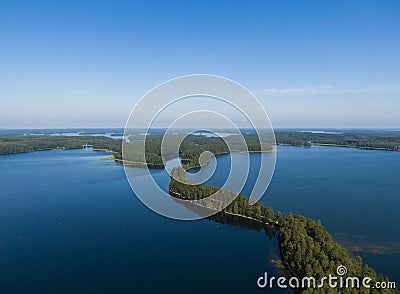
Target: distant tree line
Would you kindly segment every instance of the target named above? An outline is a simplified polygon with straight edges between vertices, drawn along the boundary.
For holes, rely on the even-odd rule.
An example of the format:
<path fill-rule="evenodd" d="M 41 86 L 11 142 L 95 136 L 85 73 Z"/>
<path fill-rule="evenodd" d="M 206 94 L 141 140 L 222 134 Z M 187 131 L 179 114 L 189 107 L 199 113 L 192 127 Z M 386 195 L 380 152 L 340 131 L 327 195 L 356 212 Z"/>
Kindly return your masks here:
<path fill-rule="evenodd" d="M 400 151 L 400 134 L 395 132 L 387 132 L 383 131 L 375 132 L 362 132 L 358 133 L 354 131 L 340 134 L 335 134 L 304 132 L 287 132 L 281 131 L 275 133 L 276 141 L 277 144 L 285 144 L 297 146 L 326 145 L 341 146 L 364 149 L 370 149 L 396 151 Z M 116 159 L 122 159 L 122 140 L 99 136 L 71 136 L 29 135 L 24 136 L 16 135 L 10 135 L 6 136 L 0 136 L 0 154 L 11 154 L 36 151 L 37 150 L 60 149 L 76 149 L 87 143 L 95 148 L 112 150 L 115 154 Z M 204 151 L 209 151 L 216 155 L 221 154 L 225 154 L 230 152 L 228 146 L 222 138 L 197 135 L 190 135 L 185 138 L 180 147 L 179 154 L 188 163 L 187 168 L 195 167 L 199 166 L 198 161 L 200 154 Z M 152 163 L 161 163 L 161 142 L 163 138 L 163 134 L 159 133 L 150 135 L 146 137 L 146 158 Z M 250 134 L 243 134 L 246 143 L 246 147 L 249 152 L 272 149 L 272 146 L 261 146 L 256 133 Z M 232 143 L 234 151 L 242 151 L 243 145 L 236 148 Z M 227 138 L 235 138 L 233 135 Z"/>
<path fill-rule="evenodd" d="M 87 144 L 89 145 L 93 145 L 93 148 L 109 150 L 115 152 L 121 152 L 121 141 L 106 137 L 94 136 L 45 136 L 27 135 L 25 136 L 0 136 L 0 154 L 12 154 L 54 149 L 78 149 Z"/>
<path fill-rule="evenodd" d="M 370 149 L 394 151 L 400 151 L 400 134 L 392 132 L 382 132 L 376 133 L 358 133 L 352 132 L 340 134 L 315 133 L 307 132 L 279 132 L 275 133 L 276 140 L 277 144 L 284 144 L 309 147 L 312 145 L 329 145 L 340 146 L 363 149 Z"/>

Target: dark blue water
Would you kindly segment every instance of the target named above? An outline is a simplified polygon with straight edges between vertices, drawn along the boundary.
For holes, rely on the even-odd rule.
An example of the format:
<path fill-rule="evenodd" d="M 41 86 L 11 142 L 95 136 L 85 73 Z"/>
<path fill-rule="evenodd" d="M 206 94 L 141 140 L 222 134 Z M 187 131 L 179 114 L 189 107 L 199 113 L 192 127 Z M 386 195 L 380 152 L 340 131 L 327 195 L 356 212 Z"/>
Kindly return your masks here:
<path fill-rule="evenodd" d="M 264 231 L 257 231 L 206 220 L 188 222 L 171 220 L 155 214 L 143 205 L 131 191 L 121 165 L 99 159 L 109 155 L 99 152 L 80 150 L 67 151 L 48 151 L 0 157 L 0 293 L 212 293 L 228 291 L 232 293 L 251 293 L 257 291 L 256 280 L 264 271 L 276 275 L 284 274 L 271 263 L 271 259 L 279 259 L 276 240 L 270 240 Z M 170 177 L 163 171 L 154 171 L 154 178 L 166 188 Z M 275 289 L 272 293 L 283 293 Z"/>
<path fill-rule="evenodd" d="M 263 230 L 258 231 L 208 220 L 186 222 L 167 219 L 150 211 L 133 194 L 126 180 L 122 166 L 100 158 L 110 156 L 100 152 L 75 150 L 71 151 L 50 151 L 4 156 L 0 158 L 0 293 L 214 293 L 218 292 L 245 293 L 260 292 L 254 281 L 265 271 L 276 276 L 284 274 L 269 261 L 279 258 L 275 239 L 270 240 Z M 367 263 L 399 282 L 400 246 L 400 227 L 398 223 L 398 209 L 400 202 L 400 153 L 329 147 L 306 148 L 281 146 L 278 153 L 275 175 L 267 192 L 262 201 L 277 211 L 298 213 L 320 220 L 336 240 L 360 254 Z M 208 183 L 218 186 L 222 184 L 229 171 L 230 155 L 219 156 L 216 174 Z M 251 154 L 252 172 L 242 193 L 248 194 L 255 179 L 255 172 L 260 156 L 272 156 L 269 154 Z M 163 171 L 153 171 L 156 181 L 166 189 L 170 177 Z M 275 288 L 270 293 L 285 293 Z M 231 154 L 240 160 L 246 156 Z"/>

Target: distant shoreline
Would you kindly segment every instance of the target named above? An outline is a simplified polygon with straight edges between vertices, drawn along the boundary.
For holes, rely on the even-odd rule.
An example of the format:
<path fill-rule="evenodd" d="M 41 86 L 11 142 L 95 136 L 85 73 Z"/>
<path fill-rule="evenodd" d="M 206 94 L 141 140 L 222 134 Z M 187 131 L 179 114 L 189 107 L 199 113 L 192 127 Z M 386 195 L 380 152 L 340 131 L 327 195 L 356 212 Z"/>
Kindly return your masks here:
<path fill-rule="evenodd" d="M 312 146 L 331 147 L 351 148 L 356 149 L 368 151 L 379 151 L 400 152 L 400 150 L 395 150 L 384 148 L 365 147 L 349 145 L 331 144 L 313 143 L 309 146 L 300 145 L 283 143 L 276 143 L 275 146 L 289 146 L 296 147 L 311 148 Z M 74 148 L 56 147 L 54 148 L 50 148 L 34 149 L 25 151 L 21 151 L 10 153 L 0 153 L 0 156 L 12 155 L 29 153 L 45 151 L 60 150 L 79 150 L 85 148 Z M 231 153 L 247 154 L 268 153 L 277 152 L 280 150 L 277 148 L 273 148 L 273 150 L 257 151 L 249 151 L 245 152 L 236 150 Z M 140 162 L 133 162 L 113 157 L 114 162 L 123 163 L 125 162 L 133 164 L 148 165 L 148 164 Z M 98 151 L 115 154 L 117 152 L 109 149 L 95 148 L 90 148 L 94 151 Z M 230 154 L 230 152 L 214 154 L 216 156 Z M 190 169 L 201 167 L 197 166 L 195 167 L 191 167 Z"/>
<path fill-rule="evenodd" d="M 351 145 L 336 144 L 330 143 L 311 143 L 311 144 L 307 146 L 303 145 L 290 144 L 284 143 L 276 143 L 277 146 L 290 146 L 297 147 L 310 148 L 313 146 L 332 147 L 352 148 L 355 149 L 371 151 L 383 151 L 400 152 L 400 148 L 399 150 L 395 150 L 386 148 L 370 147 L 366 147 Z"/>
<path fill-rule="evenodd" d="M 278 131 L 275 134 L 275 144 L 272 146 L 296 146 L 308 148 L 314 146 L 336 147 L 353 148 L 363 150 L 386 151 L 400 151 L 400 134 L 388 132 L 373 133 L 351 132 L 344 132 L 340 134 L 320 133 L 315 133 L 304 131 L 294 131 L 290 132 Z M 88 144 L 96 151 L 102 151 L 114 154 L 116 162 L 124 162 L 121 155 L 122 145 L 122 140 L 111 138 L 105 136 L 58 136 L 40 135 L 34 136 L 11 135 L 0 136 L 0 155 L 14 154 L 50 150 L 66 150 L 79 149 Z M 244 134 L 247 143 L 251 142 L 249 148 L 258 149 L 261 147 L 255 144 L 258 140 L 256 134 Z M 271 150 L 250 150 L 246 152 L 239 150 L 228 151 L 228 150 L 213 155 L 227 154 L 233 152 L 244 153 L 277 152 L 276 148 Z M 162 137 L 157 135 L 150 141 L 159 141 Z M 216 138 L 209 138 L 209 142 Z M 143 165 L 145 163 L 133 163 Z"/>

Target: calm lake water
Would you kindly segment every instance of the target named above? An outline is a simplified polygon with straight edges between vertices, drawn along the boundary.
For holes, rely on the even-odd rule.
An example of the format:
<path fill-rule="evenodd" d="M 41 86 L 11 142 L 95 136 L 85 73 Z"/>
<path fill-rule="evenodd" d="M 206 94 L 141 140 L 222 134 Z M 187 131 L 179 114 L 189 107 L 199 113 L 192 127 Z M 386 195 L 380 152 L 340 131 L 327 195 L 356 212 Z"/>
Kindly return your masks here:
<path fill-rule="evenodd" d="M 271 275 L 283 275 L 282 271 L 272 264 L 271 260 L 280 258 L 276 241 L 262 230 L 207 220 L 186 222 L 167 219 L 152 212 L 137 199 L 130 188 L 121 165 L 99 159 L 110 156 L 104 153 L 85 150 L 50 151 L 4 156 L 0 157 L 0 293 L 215 293 L 219 291 L 235 293 L 264 292 L 256 287 L 256 279 L 266 271 Z M 277 211 L 297 213 L 320 219 L 335 239 L 349 247 L 357 247 L 364 259 L 377 270 L 389 275 L 392 280 L 399 281 L 400 248 L 400 228 L 397 215 L 400 202 L 400 154 L 392 152 L 366 151 L 345 148 L 323 147 L 304 148 L 280 146 L 275 175 L 267 192 L 262 201 Z M 209 180 L 210 185 L 221 185 L 228 172 L 230 155 L 218 156 L 216 175 Z M 155 180 L 166 189 L 169 179 L 166 171 L 153 171 Z M 256 174 L 251 173 L 243 194 L 249 193 Z M 260 156 L 271 156 L 267 154 L 252 154 L 251 163 L 254 170 Z M 286 293 L 282 290 L 267 289 L 271 293 Z"/>
<path fill-rule="evenodd" d="M 249 293 L 257 291 L 256 280 L 265 271 L 275 275 L 282 275 L 281 271 L 270 263 L 270 259 L 279 259 L 277 241 L 269 239 L 264 231 L 256 231 L 206 220 L 188 222 L 171 220 L 155 214 L 143 205 L 132 192 L 125 177 L 123 167 L 111 161 L 104 161 L 99 158 L 110 155 L 99 152 L 80 150 L 66 151 L 50 151 L 4 156 L 0 157 L 1 194 L 0 199 L 0 293 L 215 293 L 229 290 L 233 293 Z M 170 179 L 165 171 L 154 171 L 154 177 L 166 188 Z"/>

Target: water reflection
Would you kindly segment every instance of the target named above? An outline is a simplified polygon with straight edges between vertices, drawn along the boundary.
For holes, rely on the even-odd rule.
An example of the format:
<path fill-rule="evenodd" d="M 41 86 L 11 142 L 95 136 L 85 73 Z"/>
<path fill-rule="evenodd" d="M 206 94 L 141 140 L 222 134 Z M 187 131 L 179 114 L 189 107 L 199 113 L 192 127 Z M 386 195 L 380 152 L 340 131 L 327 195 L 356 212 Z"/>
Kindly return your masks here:
<path fill-rule="evenodd" d="M 222 212 L 219 212 L 215 214 L 206 218 L 207 220 L 225 225 L 225 224 L 240 228 L 244 230 L 254 231 L 259 232 L 264 231 L 269 240 L 272 240 L 276 235 L 276 229 L 272 226 L 253 220 L 249 219 L 245 219 L 241 217 Z M 190 202 L 185 202 L 184 204 L 186 208 L 195 213 L 201 215 L 209 211 L 209 209 L 198 205 L 196 205 Z M 176 197 L 171 197 L 175 201 L 176 201 Z"/>

